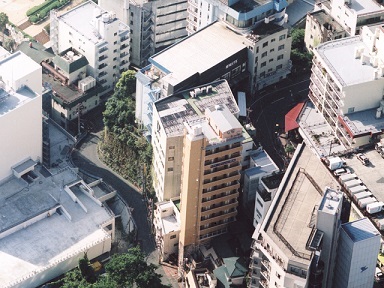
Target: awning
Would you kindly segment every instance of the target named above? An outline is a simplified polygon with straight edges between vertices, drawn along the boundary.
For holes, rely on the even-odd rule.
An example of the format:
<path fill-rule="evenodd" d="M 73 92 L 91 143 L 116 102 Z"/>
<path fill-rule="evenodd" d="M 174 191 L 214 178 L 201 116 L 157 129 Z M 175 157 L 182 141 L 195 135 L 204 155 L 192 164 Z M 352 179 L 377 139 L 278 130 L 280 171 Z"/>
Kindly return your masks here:
<path fill-rule="evenodd" d="M 290 110 L 285 116 L 285 131 L 286 133 L 299 127 L 297 121 L 296 121 L 304 105 L 304 103 L 298 103 L 295 107 Z"/>

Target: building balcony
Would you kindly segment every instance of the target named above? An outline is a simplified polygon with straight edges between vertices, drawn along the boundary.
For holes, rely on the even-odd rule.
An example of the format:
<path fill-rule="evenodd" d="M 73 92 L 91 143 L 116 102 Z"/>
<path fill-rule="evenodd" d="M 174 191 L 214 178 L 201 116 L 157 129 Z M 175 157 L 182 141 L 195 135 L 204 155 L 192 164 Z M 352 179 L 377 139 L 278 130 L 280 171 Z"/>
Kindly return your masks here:
<path fill-rule="evenodd" d="M 121 44 L 128 41 L 130 38 L 129 36 L 124 36 L 120 38 L 120 42 Z"/>
<path fill-rule="evenodd" d="M 261 271 L 260 273 L 265 279 L 269 281 L 270 277 L 270 275 L 269 271 Z"/>
<path fill-rule="evenodd" d="M 202 228 L 200 229 L 201 233 L 202 235 L 202 233 L 206 234 L 207 233 L 211 233 L 218 230 L 221 230 L 227 226 L 228 226 L 229 222 L 228 223 L 224 223 L 213 225 L 210 227 L 206 228 Z"/>
<path fill-rule="evenodd" d="M 235 171 L 227 175 L 223 175 L 218 177 L 213 177 L 210 179 L 204 179 L 203 185 L 203 189 L 206 189 L 215 186 L 219 186 L 219 185 L 228 183 L 228 185 L 232 185 L 232 181 L 237 181 L 240 179 L 240 175 L 239 171 Z"/>
<path fill-rule="evenodd" d="M 108 56 L 107 55 L 103 55 L 98 58 L 99 63 L 101 63 L 105 61 L 107 58 L 108 60 Z"/>
<path fill-rule="evenodd" d="M 105 47 L 100 48 L 98 52 L 100 54 L 101 54 L 107 51 L 108 50 L 107 46 L 103 46 Z"/>
<path fill-rule="evenodd" d="M 209 150 L 206 151 L 205 160 L 213 160 L 213 159 L 222 157 L 227 156 L 229 155 L 230 157 L 228 158 L 237 157 L 239 156 L 242 150 L 242 147 L 240 146 L 231 148 L 226 146 L 221 149 L 220 148 Z M 233 156 L 231 155 L 234 154 Z"/>
<path fill-rule="evenodd" d="M 204 220 L 200 221 L 200 225 L 206 225 L 214 222 L 218 222 L 223 220 L 228 219 L 232 217 L 235 218 L 237 215 L 237 211 L 233 211 L 233 212 L 226 213 L 222 212 L 218 213 L 218 215 L 213 216 Z M 227 224 L 231 222 L 231 221 L 228 222 L 224 224 Z"/>
<path fill-rule="evenodd" d="M 130 47 L 129 46 L 128 44 L 124 44 L 120 46 L 120 51 L 121 53 L 123 49 L 124 50 Z"/>
<path fill-rule="evenodd" d="M 268 271 L 270 272 L 271 268 L 270 266 L 270 262 L 266 260 L 262 260 L 261 262 L 262 264 L 267 270 Z"/>
<path fill-rule="evenodd" d="M 269 281 L 262 279 L 264 280 L 260 280 L 259 283 L 261 287 L 268 288 L 269 286 Z"/>
<path fill-rule="evenodd" d="M 220 194 L 221 193 L 230 191 L 234 190 L 238 190 L 240 188 L 240 184 L 239 181 L 233 181 L 231 184 L 227 185 L 227 183 L 221 185 L 210 187 L 210 189 L 204 190 L 203 191 L 203 197 L 209 197 Z"/>
<path fill-rule="evenodd" d="M 220 203 L 220 202 L 235 199 L 237 199 L 238 195 L 239 197 L 239 192 L 237 191 L 232 193 L 231 193 L 228 195 L 220 196 L 220 194 L 217 194 L 213 196 L 212 195 L 212 199 L 204 201 L 205 198 L 204 197 L 202 203 L 204 203 L 204 205 L 210 205 Z M 217 196 L 218 197 L 214 198 L 213 197 Z"/>
<path fill-rule="evenodd" d="M 236 171 L 240 172 L 242 168 L 239 161 L 237 161 L 234 159 L 235 161 L 232 162 L 232 167 L 224 167 L 227 165 L 223 165 L 220 167 L 204 170 L 204 178 L 208 178 L 219 177 L 224 174 L 228 174 Z"/>
<path fill-rule="evenodd" d="M 187 9 L 189 14 L 194 16 L 197 17 L 199 16 L 198 13 L 197 9 L 191 7 L 187 7 L 189 8 Z"/>
<path fill-rule="evenodd" d="M 195 0 L 188 0 L 188 4 L 193 7 L 198 8 L 198 2 Z"/>
<path fill-rule="evenodd" d="M 103 63 L 99 65 L 98 68 L 100 70 L 102 70 L 109 65 L 105 64 L 107 63 Z"/>
<path fill-rule="evenodd" d="M 207 217 L 209 217 L 203 221 L 205 221 L 212 218 L 224 216 L 221 218 L 229 218 L 229 214 L 234 213 L 238 214 L 237 213 L 236 209 L 238 206 L 238 202 L 235 198 L 233 202 L 232 200 L 231 203 L 227 204 L 220 204 L 222 205 L 216 204 L 218 205 L 212 204 L 214 205 L 202 207 L 201 217 L 202 216 Z M 223 211 L 232 209 L 233 207 L 234 211 L 229 213 L 224 213 Z"/>

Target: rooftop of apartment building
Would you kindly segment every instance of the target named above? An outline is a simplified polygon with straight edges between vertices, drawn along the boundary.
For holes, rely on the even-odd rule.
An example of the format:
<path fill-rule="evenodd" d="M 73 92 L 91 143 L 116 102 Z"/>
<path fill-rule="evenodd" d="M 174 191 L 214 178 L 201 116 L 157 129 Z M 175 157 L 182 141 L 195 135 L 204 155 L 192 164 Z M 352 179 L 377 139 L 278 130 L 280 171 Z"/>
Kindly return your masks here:
<path fill-rule="evenodd" d="M 73 108 L 78 104 L 94 96 L 99 93 L 101 93 L 104 89 L 100 84 L 96 83 L 96 86 L 84 92 L 77 86 L 77 82 L 73 84 L 67 85 L 69 84 L 64 84 L 58 79 L 56 79 L 54 75 L 45 69 L 43 69 L 42 77 L 44 85 L 52 90 L 52 96 L 55 100 L 55 101 L 59 103 L 66 108 Z"/>
<path fill-rule="evenodd" d="M 107 24 L 117 21 L 119 21 L 119 31 L 123 31 L 128 30 L 128 26 L 124 24 L 118 19 L 114 13 L 106 11 L 92 1 L 88 1 L 75 7 L 62 15 L 58 16 L 58 19 L 63 22 L 74 30 L 81 34 L 84 38 L 90 41 L 95 44 L 98 44 L 106 41 L 100 33 L 96 23 L 94 23 L 95 19 L 100 20 Z"/>
<path fill-rule="evenodd" d="M 266 190 L 265 187 L 266 187 L 270 190 L 277 189 L 279 186 L 283 178 L 284 174 L 285 173 L 276 173 L 278 174 L 274 174 L 267 176 L 261 178 L 262 185 L 261 183 L 257 189 L 258 195 L 266 202 L 272 200 L 272 196 L 271 192 Z"/>
<path fill-rule="evenodd" d="M 355 56 L 356 49 L 361 49 L 368 50 L 368 46 L 363 42 L 360 36 L 354 36 L 352 37 L 344 38 L 323 43 L 316 47 L 315 49 L 329 68 L 329 72 L 333 74 L 342 86 L 349 86 L 374 80 L 374 73 L 377 68 L 369 64 L 369 59 L 367 65 L 363 65 L 361 57 L 357 58 Z"/>
<path fill-rule="evenodd" d="M 27 87 L 24 87 L 20 89 L 16 92 L 11 89 L 1 81 L 0 82 L 0 117 L 21 106 L 32 99 L 36 98 L 37 96 L 34 92 Z"/>
<path fill-rule="evenodd" d="M 263 224 L 262 228 L 264 231 L 286 256 L 290 260 L 309 265 L 312 252 L 306 249 L 312 230 L 310 226 L 312 216 L 315 206 L 319 205 L 324 193 L 325 187 L 336 189 L 338 184 L 331 174 L 315 154 L 304 143 L 299 145 L 285 175 L 286 179 L 280 184 L 279 189 Z"/>
<path fill-rule="evenodd" d="M 233 95 L 226 80 L 219 80 L 219 81 L 180 92 L 174 95 L 161 99 L 154 103 L 155 106 L 158 112 L 163 126 L 168 136 L 172 136 L 181 135 L 184 130 L 184 122 L 192 123 L 200 120 L 203 116 L 206 109 L 218 105 L 226 105 L 229 110 L 232 114 L 239 114 L 239 109 Z"/>
<path fill-rule="evenodd" d="M 271 0 L 240 0 L 238 1 L 229 7 L 240 13 L 244 13 L 252 11 L 253 9 L 257 7 L 265 4 L 271 2 Z"/>
<path fill-rule="evenodd" d="M 371 222 L 368 218 L 362 218 L 351 222 L 346 223 L 342 225 L 341 224 L 341 229 L 343 229 L 352 241 L 356 243 L 357 242 L 363 241 L 370 238 L 375 237 L 380 234 L 376 228 Z"/>
<path fill-rule="evenodd" d="M 37 42 L 32 42 L 24 41 L 16 48 L 20 51 L 24 53 L 28 56 L 38 64 L 39 64 L 43 61 L 46 61 L 51 59 L 55 56 L 54 53 L 51 48 L 47 48 L 45 47 L 41 44 Z"/>
<path fill-rule="evenodd" d="M 353 11 L 358 15 L 365 16 L 365 14 L 367 14 L 380 11 L 384 11 L 384 8 L 374 0 L 351 0 L 346 3 L 346 4 L 349 9 Z"/>
<path fill-rule="evenodd" d="M 280 26 L 273 23 L 269 23 L 261 22 L 257 27 L 253 29 L 251 33 L 246 36 L 247 39 L 251 40 L 256 43 L 257 42 L 273 34 L 283 30 L 286 29 L 282 26 Z"/>
<path fill-rule="evenodd" d="M 253 161 L 255 166 L 252 166 L 248 170 L 247 168 L 244 172 L 247 176 L 251 177 L 253 175 L 258 175 L 259 177 L 263 177 L 263 175 L 270 174 L 275 171 L 279 170 L 279 169 L 270 157 L 265 150 L 262 150 L 250 156 L 251 160 L 252 163 Z"/>
<path fill-rule="evenodd" d="M 159 67 L 167 73 L 166 81 L 174 86 L 179 83 L 195 74 L 204 72 L 237 53 L 241 52 L 242 50 L 246 51 L 246 47 L 242 42 L 242 36 L 237 34 L 230 30 L 222 22 L 216 22 L 204 28 L 156 54 L 149 59 L 150 62 Z"/>
<path fill-rule="evenodd" d="M 0 244 L 1 248 L 0 255 L 3 262 L 2 268 L 3 272 L 0 276 L 0 286 L 15 285 L 19 280 L 31 277 L 37 272 L 43 271 L 73 255 L 86 251 L 89 247 L 110 237 L 100 226 L 114 217 L 107 207 L 102 207 L 98 200 L 81 191 L 81 185 L 88 186 L 79 177 L 73 169 L 68 167 L 60 170 L 54 175 L 38 164 L 33 171 L 21 178 L 12 177 L 3 181 L 0 186 L 0 201 L 2 205 L 0 209 Z M 63 187 L 67 185 L 72 193 L 67 193 Z"/>
<path fill-rule="evenodd" d="M 337 33 L 344 31 L 344 29 L 338 22 L 333 19 L 333 17 L 328 14 L 323 10 L 319 10 L 310 13 L 310 17 L 311 15 L 317 23 L 321 26 L 325 27 L 325 29 L 330 30 Z"/>
<path fill-rule="evenodd" d="M 161 225 L 163 235 L 167 234 L 171 232 L 178 231 L 180 230 L 180 223 L 177 219 L 175 214 L 173 212 L 175 208 L 179 210 L 180 199 L 172 199 L 169 201 L 161 202 L 156 204 L 157 208 L 158 209 L 166 214 L 161 217 L 159 225 Z"/>

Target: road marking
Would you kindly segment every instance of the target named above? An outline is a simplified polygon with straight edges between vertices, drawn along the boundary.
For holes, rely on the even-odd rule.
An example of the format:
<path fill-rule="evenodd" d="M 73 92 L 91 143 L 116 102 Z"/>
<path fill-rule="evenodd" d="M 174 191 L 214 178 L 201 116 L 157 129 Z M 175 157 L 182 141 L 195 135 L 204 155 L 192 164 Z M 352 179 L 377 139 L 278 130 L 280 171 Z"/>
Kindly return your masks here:
<path fill-rule="evenodd" d="M 270 103 L 271 104 L 273 104 L 279 101 L 284 99 L 286 97 L 282 97 Z"/>

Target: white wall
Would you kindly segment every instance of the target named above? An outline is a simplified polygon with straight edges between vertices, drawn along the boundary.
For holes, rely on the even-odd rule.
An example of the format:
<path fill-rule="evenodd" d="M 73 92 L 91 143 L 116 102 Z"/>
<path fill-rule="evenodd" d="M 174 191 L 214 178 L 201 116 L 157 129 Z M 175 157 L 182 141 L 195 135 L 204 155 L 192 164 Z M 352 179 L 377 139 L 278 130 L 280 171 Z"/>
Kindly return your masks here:
<path fill-rule="evenodd" d="M 11 167 L 30 157 L 36 161 L 40 161 L 42 157 L 42 97 L 38 95 L 36 97 L 23 105 L 9 112 L 4 115 L 0 116 L 0 140 L 0 157 L 1 161 L 0 170 L 0 180 L 12 174 Z"/>

